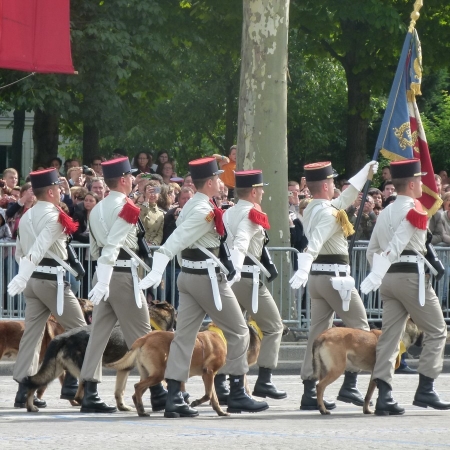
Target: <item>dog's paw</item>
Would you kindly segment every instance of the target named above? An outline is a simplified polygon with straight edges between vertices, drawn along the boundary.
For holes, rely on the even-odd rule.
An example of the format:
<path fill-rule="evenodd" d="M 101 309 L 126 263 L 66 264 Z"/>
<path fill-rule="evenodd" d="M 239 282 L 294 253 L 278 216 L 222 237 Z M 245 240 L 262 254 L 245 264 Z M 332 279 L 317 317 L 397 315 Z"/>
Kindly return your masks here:
<path fill-rule="evenodd" d="M 365 414 L 369 414 L 369 415 L 374 413 L 374 411 L 369 408 L 363 408 L 363 413 Z"/>
<path fill-rule="evenodd" d="M 320 413 L 323 415 L 329 415 L 331 414 L 329 410 L 325 409 L 320 409 Z"/>
<path fill-rule="evenodd" d="M 216 411 L 219 417 L 220 416 L 230 416 L 230 413 L 228 413 L 224 411 L 221 408 L 220 411 Z"/>
<path fill-rule="evenodd" d="M 73 406 L 77 407 L 81 406 L 81 401 L 79 401 L 75 399 L 71 400 L 69 400 L 69 401 L 72 407 Z"/>
<path fill-rule="evenodd" d="M 139 415 L 137 416 L 142 417 L 150 417 L 150 414 L 145 412 L 141 412 L 137 414 Z"/>
<path fill-rule="evenodd" d="M 123 404 L 117 404 L 117 407 L 119 411 L 125 411 L 130 412 L 128 411 L 133 411 L 133 408 L 127 405 Z"/>
<path fill-rule="evenodd" d="M 27 407 L 27 412 L 35 412 L 33 413 L 39 412 L 39 410 L 36 406 L 32 405 L 29 407 Z"/>

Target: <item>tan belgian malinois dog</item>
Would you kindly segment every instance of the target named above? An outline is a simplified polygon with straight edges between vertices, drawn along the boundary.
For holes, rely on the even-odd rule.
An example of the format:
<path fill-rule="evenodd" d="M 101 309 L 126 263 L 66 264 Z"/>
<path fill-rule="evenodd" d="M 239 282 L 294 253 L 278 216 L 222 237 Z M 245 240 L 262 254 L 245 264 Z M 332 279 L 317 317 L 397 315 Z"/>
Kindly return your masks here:
<path fill-rule="evenodd" d="M 132 398 L 138 414 L 142 417 L 149 416 L 145 411 L 142 399 L 143 395 L 148 388 L 163 381 L 171 343 L 174 338 L 174 332 L 154 331 L 136 340 L 129 352 L 120 360 L 109 366 L 118 370 L 118 374 L 126 373 L 136 365 L 140 374 L 140 382 L 135 384 L 135 392 Z M 189 377 L 196 376 L 201 376 L 203 380 L 205 389 L 205 395 L 191 404 L 194 407 L 210 400 L 213 408 L 219 416 L 229 416 L 220 407 L 214 387 L 214 378 L 217 372 L 226 363 L 227 346 L 222 331 L 212 324 L 207 330 L 198 333 L 192 356 Z M 260 351 L 261 338 L 258 332 L 249 323 L 250 343 L 247 355 L 249 366 L 255 364 Z M 182 382 L 182 391 L 184 387 Z"/>
<path fill-rule="evenodd" d="M 332 383 L 342 375 L 345 370 L 373 372 L 376 359 L 376 346 L 382 330 L 375 330 L 367 331 L 342 327 L 335 327 L 327 330 L 317 337 L 313 344 L 313 365 L 315 377 L 319 381 L 316 387 L 317 391 L 317 402 L 321 414 L 330 414 L 323 403 L 324 392 L 327 386 Z M 422 333 L 409 317 L 406 324 L 402 339 L 406 349 L 421 339 Z M 370 414 L 374 412 L 368 407 L 377 383 L 371 380 L 365 398 L 363 409 L 364 414 Z"/>

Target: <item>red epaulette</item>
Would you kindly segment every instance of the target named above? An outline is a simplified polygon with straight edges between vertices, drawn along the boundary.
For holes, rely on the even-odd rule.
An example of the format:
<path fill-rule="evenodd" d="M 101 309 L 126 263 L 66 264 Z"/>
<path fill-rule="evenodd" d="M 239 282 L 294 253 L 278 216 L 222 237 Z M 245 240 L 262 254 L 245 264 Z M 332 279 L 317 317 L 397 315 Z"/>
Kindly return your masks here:
<path fill-rule="evenodd" d="M 134 225 L 136 224 L 139 218 L 140 212 L 140 208 L 136 206 L 135 205 L 129 198 L 126 198 L 126 202 L 121 211 L 119 214 L 119 218 L 120 217 L 125 220 L 125 221 Z"/>
<path fill-rule="evenodd" d="M 211 221 L 211 218 L 208 220 L 208 216 L 209 218 L 212 212 L 214 219 L 216 231 L 220 236 L 224 236 L 225 232 L 225 229 L 223 221 L 223 215 L 224 211 L 216 206 L 210 199 L 210 202 L 212 205 L 214 209 L 207 217 L 207 221 Z"/>
<path fill-rule="evenodd" d="M 68 215 L 59 207 L 56 208 L 59 210 L 59 215 L 58 222 L 63 226 L 65 234 L 70 235 L 74 233 L 78 229 L 79 225 L 79 223 L 75 221 Z"/>
<path fill-rule="evenodd" d="M 270 229 L 270 225 L 267 214 L 264 213 L 260 208 L 260 206 L 255 204 L 255 205 L 250 211 L 248 216 L 251 221 L 257 224 L 262 226 L 264 229 L 268 230 Z"/>
<path fill-rule="evenodd" d="M 415 207 L 409 210 L 405 218 L 415 227 L 422 230 L 427 230 L 428 217 L 427 213 L 423 209 L 421 204 L 419 200 L 414 200 L 415 204 Z"/>

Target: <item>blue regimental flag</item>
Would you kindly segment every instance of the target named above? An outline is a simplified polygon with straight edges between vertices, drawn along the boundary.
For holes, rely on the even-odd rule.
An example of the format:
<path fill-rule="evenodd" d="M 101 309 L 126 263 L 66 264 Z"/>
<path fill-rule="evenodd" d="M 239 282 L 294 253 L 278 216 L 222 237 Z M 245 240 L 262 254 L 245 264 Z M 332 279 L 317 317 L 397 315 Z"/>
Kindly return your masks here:
<path fill-rule="evenodd" d="M 422 171 L 428 174 L 422 177 L 423 187 L 423 196 L 419 199 L 429 216 L 433 215 L 440 207 L 443 202 L 438 194 L 434 177 L 434 172 L 427 142 L 416 101 L 414 96 L 422 94 L 420 90 L 422 74 L 422 56 L 419 38 L 416 29 L 411 29 L 407 34 L 388 101 L 375 149 L 374 159 L 376 160 L 380 151 L 387 159 L 395 161 L 406 159 L 418 158 L 421 162 Z"/>

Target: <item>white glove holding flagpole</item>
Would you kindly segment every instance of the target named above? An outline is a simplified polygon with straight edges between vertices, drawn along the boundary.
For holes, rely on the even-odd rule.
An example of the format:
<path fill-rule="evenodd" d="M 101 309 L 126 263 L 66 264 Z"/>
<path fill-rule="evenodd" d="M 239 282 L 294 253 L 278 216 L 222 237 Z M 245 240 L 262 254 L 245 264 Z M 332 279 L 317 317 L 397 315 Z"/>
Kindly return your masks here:
<path fill-rule="evenodd" d="M 164 271 L 171 258 L 158 251 L 153 254 L 153 260 L 152 269 L 146 277 L 140 281 L 139 286 L 140 289 L 144 290 L 150 287 L 157 287 L 160 285 Z"/>
<path fill-rule="evenodd" d="M 367 180 L 369 179 L 371 180 L 374 174 L 376 174 L 378 169 L 378 165 L 379 165 L 377 161 L 371 161 L 365 165 L 357 174 L 348 180 L 350 184 L 358 190 L 362 190 Z"/>

